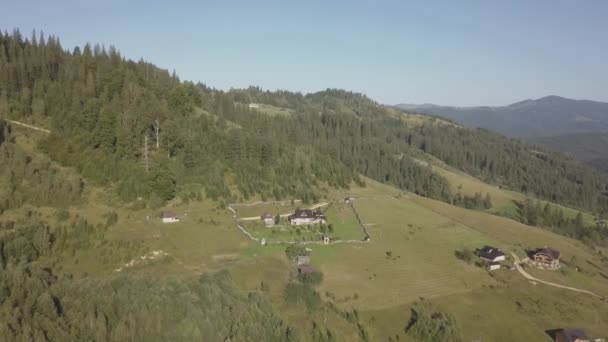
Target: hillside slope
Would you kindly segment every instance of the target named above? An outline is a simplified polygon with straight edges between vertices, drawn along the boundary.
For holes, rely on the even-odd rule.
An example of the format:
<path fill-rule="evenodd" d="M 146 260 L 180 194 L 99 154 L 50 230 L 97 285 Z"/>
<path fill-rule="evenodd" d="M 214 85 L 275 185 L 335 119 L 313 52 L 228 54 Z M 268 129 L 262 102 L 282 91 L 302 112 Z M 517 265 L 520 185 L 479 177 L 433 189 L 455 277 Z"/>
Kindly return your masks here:
<path fill-rule="evenodd" d="M 428 333 L 428 325 L 441 332 L 443 340 L 542 340 L 548 328 L 574 325 L 584 327 L 591 335 L 604 336 L 608 313 L 603 300 L 571 291 L 534 285 L 514 272 L 488 273 L 484 264 L 456 257 L 488 243 L 522 256 L 529 249 L 550 244 L 564 253 L 562 271 L 532 273 L 538 278 L 591 290 L 606 296 L 608 232 L 592 225 L 592 214 L 608 208 L 607 178 L 577 162 L 483 130 L 468 129 L 444 120 L 387 109 L 363 95 L 334 89 L 308 94 L 247 88 L 226 92 L 186 82 L 148 63 L 124 60 L 117 51 L 88 46 L 65 52 L 56 38 L 30 40 L 17 34 L 0 36 L 0 188 L 0 340 L 219 340 L 312 341 L 439 340 Z M 328 224 L 293 227 L 280 216 L 319 201 Z M 309 254 L 312 269 L 298 270 L 292 255 Z M 4 117 L 43 127 L 51 133 L 12 124 Z M 160 213 L 175 214 L 181 221 L 164 225 Z M 267 211 L 276 225 L 267 228 L 258 218 Z M 523 223 L 494 215 L 511 210 Z M 550 200 L 576 209 L 562 207 L 531 198 Z M 247 103 L 258 103 L 260 110 L 250 109 Z M 494 315 L 478 315 L 491 307 Z M 243 223 L 239 214 L 254 218 Z"/>
<path fill-rule="evenodd" d="M 573 134 L 557 136 L 545 137 L 531 139 L 532 143 L 537 144 L 547 149 L 561 152 L 570 156 L 575 159 L 583 161 L 603 172 L 608 173 L 608 133 L 582 133 L 580 134 Z"/>

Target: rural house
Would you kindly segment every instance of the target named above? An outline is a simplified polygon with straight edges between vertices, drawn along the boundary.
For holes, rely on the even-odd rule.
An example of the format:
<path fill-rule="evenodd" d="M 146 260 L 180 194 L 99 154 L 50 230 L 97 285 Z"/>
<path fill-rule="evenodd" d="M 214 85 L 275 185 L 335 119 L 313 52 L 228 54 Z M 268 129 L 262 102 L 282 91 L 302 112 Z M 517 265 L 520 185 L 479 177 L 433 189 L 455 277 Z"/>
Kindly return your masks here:
<path fill-rule="evenodd" d="M 531 256 L 530 259 L 533 265 L 544 268 L 554 269 L 558 269 L 560 266 L 559 257 L 560 259 L 560 252 L 550 248 L 546 247 L 544 248 L 540 248 L 534 251 Z"/>
<path fill-rule="evenodd" d="M 476 255 L 480 258 L 488 261 L 494 263 L 505 260 L 505 254 L 498 248 L 492 247 L 487 245 L 482 248 L 475 251 L 475 255 Z"/>
<path fill-rule="evenodd" d="M 587 337 L 585 333 L 582 329 L 565 329 L 558 331 L 555 335 L 555 342 L 588 342 L 590 341 Z"/>
<path fill-rule="evenodd" d="M 301 274 L 309 274 L 317 272 L 312 266 L 306 265 L 302 265 L 298 267 L 298 273 Z"/>
<path fill-rule="evenodd" d="M 175 213 L 169 212 L 163 212 L 161 215 L 161 219 L 163 223 L 175 223 L 180 222 L 180 220 Z"/>
<path fill-rule="evenodd" d="M 319 210 L 314 211 L 307 209 L 296 209 L 294 214 L 291 215 L 287 218 L 291 225 L 304 225 L 321 223 L 325 223 L 325 215 Z"/>
<path fill-rule="evenodd" d="M 273 227 L 275 223 L 275 222 L 274 218 L 272 214 L 265 212 L 267 213 L 265 213 L 261 215 L 261 219 L 265 226 L 268 227 Z"/>
<path fill-rule="evenodd" d="M 308 256 L 297 256 L 296 258 L 296 262 L 298 266 L 304 265 L 308 265 L 310 262 L 310 257 Z"/>

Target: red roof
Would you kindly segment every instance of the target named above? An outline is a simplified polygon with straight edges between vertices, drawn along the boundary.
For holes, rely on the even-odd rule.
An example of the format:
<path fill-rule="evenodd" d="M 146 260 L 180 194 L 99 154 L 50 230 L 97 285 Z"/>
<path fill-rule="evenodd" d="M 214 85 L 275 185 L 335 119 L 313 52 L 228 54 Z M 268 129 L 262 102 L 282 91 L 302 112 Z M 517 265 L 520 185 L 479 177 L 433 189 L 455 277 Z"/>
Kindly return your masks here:
<path fill-rule="evenodd" d="M 315 273 L 316 271 L 314 268 L 308 265 L 302 265 L 298 267 L 298 269 L 299 273 L 306 274 L 311 273 Z"/>

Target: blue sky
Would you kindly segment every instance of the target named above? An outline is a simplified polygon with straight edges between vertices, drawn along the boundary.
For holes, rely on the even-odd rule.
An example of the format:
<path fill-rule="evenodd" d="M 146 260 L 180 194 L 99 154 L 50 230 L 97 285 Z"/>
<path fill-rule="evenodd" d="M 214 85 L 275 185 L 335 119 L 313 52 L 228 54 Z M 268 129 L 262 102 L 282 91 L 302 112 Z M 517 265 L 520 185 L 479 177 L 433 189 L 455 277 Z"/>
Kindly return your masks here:
<path fill-rule="evenodd" d="M 222 89 L 258 85 L 264 88 L 311 92 L 333 87 L 362 92 L 383 103 L 430 103 L 460 105 L 502 105 L 525 99 L 552 95 L 608 101 L 608 1 L 523 0 L 519 1 L 272 1 L 54 1 L 0 0 L 0 29 L 9 31 L 16 27 L 28 35 L 34 29 L 59 36 L 64 47 L 69 48 L 89 42 L 115 46 L 129 59 L 143 58 L 170 70 L 175 69 L 182 79 L 197 81 Z"/>

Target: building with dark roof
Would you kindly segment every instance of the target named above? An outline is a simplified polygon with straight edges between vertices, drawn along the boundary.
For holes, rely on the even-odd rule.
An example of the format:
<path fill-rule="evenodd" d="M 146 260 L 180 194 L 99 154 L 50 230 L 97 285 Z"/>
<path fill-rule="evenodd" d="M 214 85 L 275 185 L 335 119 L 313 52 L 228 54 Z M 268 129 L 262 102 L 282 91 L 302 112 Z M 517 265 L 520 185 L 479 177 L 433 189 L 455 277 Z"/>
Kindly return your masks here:
<path fill-rule="evenodd" d="M 302 265 L 298 266 L 298 273 L 301 274 L 308 274 L 318 272 L 312 266 L 308 265 Z"/>
<path fill-rule="evenodd" d="M 497 248 L 487 245 L 482 248 L 475 251 L 475 254 L 480 258 L 494 263 L 505 260 L 505 254 L 498 248 Z"/>
<path fill-rule="evenodd" d="M 161 219 L 163 223 L 175 223 L 180 222 L 180 220 L 178 216 L 175 213 L 171 212 L 163 212 L 161 215 Z"/>
<path fill-rule="evenodd" d="M 555 342 L 588 342 L 590 341 L 582 329 L 565 329 L 558 331 L 555 335 Z"/>
<path fill-rule="evenodd" d="M 268 227 L 273 227 L 275 223 L 275 220 L 272 214 L 265 212 L 267 213 L 265 213 L 261 215 L 261 219 L 265 226 Z"/>
<path fill-rule="evenodd" d="M 288 221 L 293 225 L 303 225 L 310 224 L 325 223 L 326 221 L 325 215 L 319 210 L 314 211 L 309 209 L 299 209 L 298 207 L 292 215 L 288 216 Z"/>
<path fill-rule="evenodd" d="M 559 261 L 561 254 L 559 251 L 552 249 L 548 247 L 543 247 L 545 248 L 540 248 L 535 250 L 532 254 L 530 258 L 532 262 L 535 266 L 540 267 L 552 269 L 556 269 L 560 268 L 560 263 Z"/>

